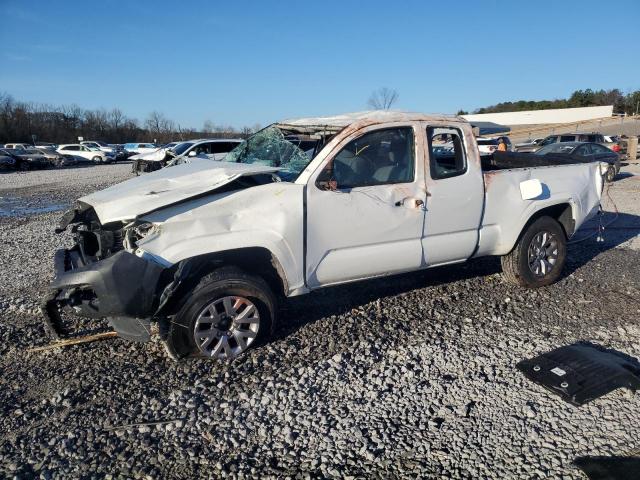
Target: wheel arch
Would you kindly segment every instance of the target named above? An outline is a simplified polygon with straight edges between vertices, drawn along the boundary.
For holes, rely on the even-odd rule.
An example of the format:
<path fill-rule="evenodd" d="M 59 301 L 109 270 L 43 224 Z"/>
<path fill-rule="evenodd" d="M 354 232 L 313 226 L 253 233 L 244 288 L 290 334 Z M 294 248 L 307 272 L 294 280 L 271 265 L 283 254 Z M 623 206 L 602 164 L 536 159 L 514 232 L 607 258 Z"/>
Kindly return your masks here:
<path fill-rule="evenodd" d="M 542 216 L 548 216 L 559 222 L 562 227 L 567 239 L 571 237 L 575 231 L 575 222 L 572 203 L 566 202 L 545 207 L 534 212 L 523 226 L 518 237 L 519 238 L 529 225 Z"/>
<path fill-rule="evenodd" d="M 248 273 L 261 277 L 268 285 L 277 297 L 285 297 L 289 291 L 289 285 L 285 271 L 276 255 L 264 247 L 244 247 L 240 248 L 202 254 L 183 259 L 172 268 L 173 277 L 167 280 L 162 293 L 156 315 L 170 315 L 174 313 L 181 303 L 181 298 L 196 286 L 203 277 L 224 266 L 234 266 Z"/>

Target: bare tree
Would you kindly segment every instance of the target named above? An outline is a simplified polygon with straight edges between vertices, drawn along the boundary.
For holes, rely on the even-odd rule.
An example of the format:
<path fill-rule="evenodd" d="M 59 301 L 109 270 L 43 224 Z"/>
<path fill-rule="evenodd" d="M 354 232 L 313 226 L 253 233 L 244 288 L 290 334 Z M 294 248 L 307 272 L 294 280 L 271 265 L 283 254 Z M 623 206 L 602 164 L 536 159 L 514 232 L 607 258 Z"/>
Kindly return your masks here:
<path fill-rule="evenodd" d="M 367 103 L 368 106 L 375 110 L 388 110 L 398 101 L 399 95 L 397 91 L 393 89 L 386 87 L 381 87 L 373 92 L 370 97 Z"/>
<path fill-rule="evenodd" d="M 202 128 L 203 133 L 208 134 L 212 133 L 213 132 L 215 127 L 212 121 L 210 120 L 206 120 L 203 125 L 203 130 Z"/>
<path fill-rule="evenodd" d="M 146 127 L 157 141 L 162 142 L 170 141 L 174 131 L 175 131 L 175 123 L 171 120 L 166 118 L 162 113 L 156 111 L 152 111 L 145 122 Z"/>
<path fill-rule="evenodd" d="M 117 132 L 124 122 L 125 121 L 125 117 L 122 111 L 118 108 L 113 108 L 109 113 L 109 122 L 111 129 Z"/>

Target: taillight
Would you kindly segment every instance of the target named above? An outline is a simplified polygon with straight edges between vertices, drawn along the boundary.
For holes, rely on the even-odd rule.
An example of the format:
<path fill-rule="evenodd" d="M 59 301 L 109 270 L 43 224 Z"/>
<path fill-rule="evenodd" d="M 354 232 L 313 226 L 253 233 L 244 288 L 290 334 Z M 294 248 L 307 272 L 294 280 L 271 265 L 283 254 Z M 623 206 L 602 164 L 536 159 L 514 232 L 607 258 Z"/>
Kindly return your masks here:
<path fill-rule="evenodd" d="M 612 150 L 617 153 L 618 153 L 622 150 L 621 149 L 620 145 L 616 144 L 614 146 L 613 144 Z"/>

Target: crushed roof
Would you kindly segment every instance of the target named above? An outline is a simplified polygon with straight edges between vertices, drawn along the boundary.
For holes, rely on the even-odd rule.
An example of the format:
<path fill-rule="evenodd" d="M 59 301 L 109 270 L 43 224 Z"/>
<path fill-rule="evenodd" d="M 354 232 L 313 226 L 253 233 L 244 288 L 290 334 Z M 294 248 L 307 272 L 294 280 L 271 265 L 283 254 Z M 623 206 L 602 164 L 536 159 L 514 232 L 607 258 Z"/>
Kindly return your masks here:
<path fill-rule="evenodd" d="M 362 122 L 362 124 L 401 121 L 414 121 L 418 120 L 427 121 L 448 121 L 467 122 L 462 118 L 454 115 L 432 114 L 427 114 L 389 110 L 376 110 L 372 111 L 367 111 L 347 113 L 332 116 L 299 118 L 293 119 L 287 119 L 277 123 L 278 125 L 301 126 L 318 126 L 343 128 L 352 124 Z"/>

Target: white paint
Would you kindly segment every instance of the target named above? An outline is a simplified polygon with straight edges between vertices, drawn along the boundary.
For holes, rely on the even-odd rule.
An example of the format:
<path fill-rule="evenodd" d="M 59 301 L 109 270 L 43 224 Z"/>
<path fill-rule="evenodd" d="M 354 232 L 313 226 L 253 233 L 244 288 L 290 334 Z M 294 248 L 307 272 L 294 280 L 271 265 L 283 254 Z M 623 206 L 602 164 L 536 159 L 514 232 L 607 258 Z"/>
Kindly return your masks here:
<path fill-rule="evenodd" d="M 600 202 L 603 178 L 600 172 L 600 163 L 588 163 L 494 171 L 485 173 L 486 192 L 485 197 L 485 210 L 478 248 L 475 256 L 504 255 L 511 251 L 528 220 L 539 210 L 555 205 L 566 204 L 570 206 L 576 230 L 587 220 L 597 212 Z M 543 194 L 532 199 L 521 199 L 520 184 L 533 178 L 538 179 L 543 186 Z"/>
<path fill-rule="evenodd" d="M 311 288 L 386 274 L 390 274 L 420 268 L 423 263 L 421 241 L 425 210 L 417 205 L 417 200 L 426 201 L 423 161 L 415 162 L 415 180 L 411 183 L 369 186 L 335 191 L 321 190 L 316 184 L 317 177 L 324 168 L 336 155 L 332 155 L 325 159 L 310 178 L 307 188 L 307 281 Z M 335 150 L 336 154 L 349 142 L 371 131 L 379 129 L 377 124 L 356 131 L 347 136 L 342 136 Z M 414 127 L 414 138 L 419 138 L 422 134 L 419 122 L 393 122 L 394 127 Z M 417 143 L 414 152 L 414 159 L 424 159 L 423 143 Z"/>
<path fill-rule="evenodd" d="M 611 117 L 613 113 L 613 105 L 607 106 L 587 107 L 543 110 L 512 112 L 463 115 L 463 118 L 469 121 L 481 121 L 492 122 L 503 125 L 527 125 L 542 124 L 569 123 Z"/>
<path fill-rule="evenodd" d="M 252 164 L 200 161 L 168 168 L 131 180 L 79 199 L 93 206 L 102 223 L 137 219 L 154 223 L 157 227 L 138 243 L 138 247 L 160 261 L 171 264 L 199 255 L 253 247 L 266 248 L 283 268 L 289 296 L 304 293 L 313 288 L 466 260 L 470 255 L 503 255 L 511 250 L 527 221 L 541 208 L 568 203 L 577 228 L 598 209 L 602 184 L 598 163 L 496 171 L 485 174 L 484 183 L 477 148 L 470 125 L 460 118 L 391 112 L 376 112 L 370 115 L 359 115 L 345 128 L 338 124 L 349 119 L 312 119 L 308 121 L 332 121 L 338 129 L 334 137 L 310 163 L 295 182 L 276 182 L 218 194 L 215 190 L 241 176 L 274 172 L 279 169 Z M 376 129 L 407 126 L 413 128 L 415 140 L 415 175 L 412 183 L 353 188 L 349 191 L 322 190 L 315 185 L 319 173 L 348 142 Z M 440 180 L 430 178 L 426 136 L 427 126 L 457 128 L 463 132 L 468 168 L 463 175 Z M 532 199 L 522 193 L 521 186 L 536 178 L 543 190 Z M 306 258 L 304 241 L 306 199 Z"/>

